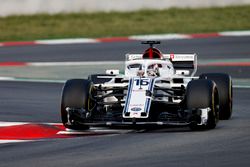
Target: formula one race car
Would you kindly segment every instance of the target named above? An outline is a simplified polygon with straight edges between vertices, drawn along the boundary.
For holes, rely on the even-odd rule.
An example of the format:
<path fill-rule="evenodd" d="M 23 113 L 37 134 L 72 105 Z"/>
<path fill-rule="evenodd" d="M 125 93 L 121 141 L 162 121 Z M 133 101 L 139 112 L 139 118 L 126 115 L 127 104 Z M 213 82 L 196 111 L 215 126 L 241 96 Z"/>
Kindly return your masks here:
<path fill-rule="evenodd" d="M 203 129 L 214 129 L 219 119 L 230 119 L 232 112 L 232 81 L 229 75 L 221 73 L 207 73 L 203 74 L 198 77 L 193 77 L 197 70 L 197 54 L 163 54 L 156 48 L 153 45 L 161 43 L 158 41 L 147 41 L 141 43 L 151 45 L 143 54 L 127 54 L 126 57 L 124 74 L 119 74 L 119 70 L 107 70 L 105 74 L 94 74 L 89 76 L 88 79 L 74 79 L 68 80 L 65 84 L 62 92 L 61 107 L 61 115 L 62 121 L 65 127 L 71 129 L 87 129 L 91 126 L 123 126 L 127 125 L 131 127 L 136 126 L 140 126 L 145 127 L 149 126 L 170 125 L 176 125 L 189 126 L 192 130 Z"/>

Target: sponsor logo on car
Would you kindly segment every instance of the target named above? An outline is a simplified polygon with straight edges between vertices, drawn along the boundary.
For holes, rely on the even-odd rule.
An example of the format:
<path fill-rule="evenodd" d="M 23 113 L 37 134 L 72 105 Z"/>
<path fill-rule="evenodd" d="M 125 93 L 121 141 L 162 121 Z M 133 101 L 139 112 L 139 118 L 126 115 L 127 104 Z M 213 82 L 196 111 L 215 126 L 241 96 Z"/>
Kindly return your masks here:
<path fill-rule="evenodd" d="M 142 109 L 138 107 L 134 107 L 130 109 L 133 111 L 141 111 Z"/>

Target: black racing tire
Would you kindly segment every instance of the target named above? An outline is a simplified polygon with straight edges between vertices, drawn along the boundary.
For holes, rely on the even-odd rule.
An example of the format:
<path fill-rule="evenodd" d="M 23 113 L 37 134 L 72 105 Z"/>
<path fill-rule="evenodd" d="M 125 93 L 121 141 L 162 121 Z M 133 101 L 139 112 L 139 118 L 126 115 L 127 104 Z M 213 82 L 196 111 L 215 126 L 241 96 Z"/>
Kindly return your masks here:
<path fill-rule="evenodd" d="M 93 84 L 101 84 L 107 82 L 108 82 L 112 79 L 110 78 L 98 78 L 98 76 L 104 76 L 102 77 L 108 76 L 108 77 L 112 76 L 116 76 L 112 74 L 93 74 L 88 76 L 88 81 L 89 79 L 92 83 L 93 81 Z"/>
<path fill-rule="evenodd" d="M 233 96 L 232 81 L 231 77 L 227 74 L 221 73 L 204 73 L 206 74 L 201 74 L 200 77 L 202 79 L 206 79 L 213 80 L 216 84 L 218 89 L 220 101 L 220 109 L 219 116 L 221 120 L 227 120 L 231 118 L 232 114 Z"/>
<path fill-rule="evenodd" d="M 91 87 L 91 83 L 89 80 L 81 79 L 72 79 L 67 81 L 66 82 L 62 90 L 61 105 L 61 116 L 62 122 L 65 127 L 69 129 L 80 130 L 84 130 L 89 129 L 89 126 L 83 125 L 79 123 L 71 124 L 72 125 L 67 124 L 68 120 L 68 116 L 67 114 L 66 107 L 83 108 L 88 111 L 89 94 Z"/>
<path fill-rule="evenodd" d="M 191 130 L 197 130 L 214 129 L 216 126 L 219 119 L 219 110 L 218 106 L 219 104 L 219 100 L 218 91 L 216 85 L 213 81 L 209 80 L 199 79 L 198 80 L 194 80 L 189 82 L 187 86 L 185 100 L 186 98 L 186 106 L 188 110 L 192 110 L 199 109 L 208 108 L 208 107 L 212 110 L 208 113 L 208 117 L 207 124 L 205 125 L 198 125 L 198 123 L 197 122 L 192 120 L 190 126 Z"/>

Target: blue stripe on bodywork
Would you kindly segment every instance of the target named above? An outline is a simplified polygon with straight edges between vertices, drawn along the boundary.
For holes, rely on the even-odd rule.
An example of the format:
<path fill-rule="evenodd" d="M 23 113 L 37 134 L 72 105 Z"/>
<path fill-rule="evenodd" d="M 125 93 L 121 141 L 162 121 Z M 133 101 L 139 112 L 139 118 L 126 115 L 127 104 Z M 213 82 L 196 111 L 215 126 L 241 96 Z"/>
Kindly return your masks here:
<path fill-rule="evenodd" d="M 151 80 L 150 84 L 151 82 L 150 88 L 151 93 L 153 90 L 154 83 L 154 79 L 151 79 Z"/>
<path fill-rule="evenodd" d="M 147 98 L 145 104 L 145 111 L 147 114 L 149 110 L 149 106 L 148 108 L 150 100 L 151 99 Z"/>
<path fill-rule="evenodd" d="M 127 93 L 126 103 L 123 113 L 125 114 L 127 112 L 129 103 L 131 98 L 131 93 L 133 86 L 134 79 L 130 79 Z"/>
<path fill-rule="evenodd" d="M 147 114 L 149 112 L 151 104 L 151 99 L 149 98 L 147 98 L 145 105 L 146 110 L 145 110 Z M 149 90 L 151 93 L 153 91 L 154 81 L 154 79 L 150 79 L 150 83 L 148 91 Z"/>

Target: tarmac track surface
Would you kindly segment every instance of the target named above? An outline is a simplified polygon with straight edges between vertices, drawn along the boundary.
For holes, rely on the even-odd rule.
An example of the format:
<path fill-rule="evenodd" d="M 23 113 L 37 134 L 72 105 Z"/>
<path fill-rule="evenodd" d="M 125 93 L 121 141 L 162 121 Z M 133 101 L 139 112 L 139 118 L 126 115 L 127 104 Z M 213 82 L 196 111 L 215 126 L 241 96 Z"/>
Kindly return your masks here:
<path fill-rule="evenodd" d="M 58 61 L 118 61 L 122 61 L 126 58 L 123 56 L 127 53 L 142 53 L 149 45 L 141 45 L 139 41 L 130 41 L 128 42 L 121 42 L 80 44 L 52 45 L 19 46 L 8 47 L 4 47 L 0 48 L 0 61 L 9 62 L 44 62 L 51 61 L 49 62 Z M 249 58 L 250 53 L 249 48 L 250 36 L 244 37 L 226 37 L 194 39 L 174 40 L 162 41 L 162 44 L 157 46 L 164 53 L 197 53 L 200 59 L 241 58 Z"/>
<path fill-rule="evenodd" d="M 131 131 L 127 133 L 113 134 L 97 136 L 83 136 L 79 135 L 73 138 L 55 139 L 46 139 L 20 143 L 14 143 L 0 144 L 1 155 L 0 158 L 0 166 L 87 166 L 195 166 L 249 166 L 250 151 L 250 114 L 249 109 L 250 89 L 234 89 L 233 116 L 231 120 L 225 121 L 220 121 L 216 129 L 207 131 L 197 132 L 193 132 L 186 128 L 171 128 L 143 131 Z M 60 122 L 59 107 L 62 84 L 54 83 L 11 82 L 5 81 L 0 83 L 0 121 L 29 122 Z M 129 52 L 142 52 L 145 46 L 138 46 L 136 42 L 123 42 L 121 43 L 91 44 L 86 45 L 48 46 L 22 47 L 12 47 L 0 48 L 0 61 L 54 61 L 117 60 L 122 60 L 125 49 Z M 250 37 L 238 37 L 232 38 L 226 37 L 220 38 L 185 40 L 167 41 L 169 50 L 176 52 L 194 52 L 196 47 L 201 58 L 207 59 L 218 58 L 248 58 L 250 55 L 250 49 L 249 47 Z M 204 72 L 209 68 L 210 71 L 216 71 L 221 70 L 229 73 L 238 78 L 249 77 L 249 72 L 248 67 L 238 67 L 222 69 L 215 67 L 202 68 L 200 72 Z M 88 55 L 93 55 L 88 60 Z M 115 58 L 114 55 L 122 55 Z"/>

